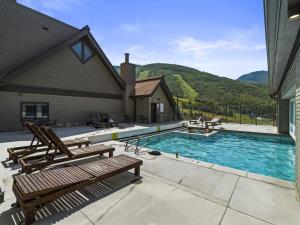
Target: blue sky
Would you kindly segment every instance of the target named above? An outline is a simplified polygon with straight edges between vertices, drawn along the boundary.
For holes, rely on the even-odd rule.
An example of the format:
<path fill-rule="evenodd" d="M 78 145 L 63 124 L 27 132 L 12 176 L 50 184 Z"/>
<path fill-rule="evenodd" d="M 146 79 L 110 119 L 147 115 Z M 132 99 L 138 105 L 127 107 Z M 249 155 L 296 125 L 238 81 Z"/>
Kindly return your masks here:
<path fill-rule="evenodd" d="M 128 51 L 131 55 L 131 62 L 138 64 L 145 64 L 158 62 L 173 63 L 193 67 L 200 70 L 235 79 L 240 75 L 257 70 L 267 69 L 264 28 L 263 5 L 263 0 L 174 0 L 133 0 L 129 1 L 117 0 L 18 0 L 18 2 L 61 20 L 78 28 L 89 25 L 92 33 L 113 64 L 118 66 L 124 59 L 123 53 Z"/>

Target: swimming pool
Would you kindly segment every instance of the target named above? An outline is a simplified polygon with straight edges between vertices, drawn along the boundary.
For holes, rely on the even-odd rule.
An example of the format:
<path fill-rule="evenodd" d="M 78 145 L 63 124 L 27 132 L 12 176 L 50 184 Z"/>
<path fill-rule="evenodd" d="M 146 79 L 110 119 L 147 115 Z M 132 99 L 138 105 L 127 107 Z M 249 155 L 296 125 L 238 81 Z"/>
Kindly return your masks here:
<path fill-rule="evenodd" d="M 149 137 L 142 139 L 140 145 L 146 144 L 145 147 L 151 149 L 173 154 L 177 152 L 182 156 L 194 159 L 213 163 L 238 169 L 287 180 L 291 181 L 295 181 L 295 146 L 294 141 L 290 138 L 285 136 L 267 135 L 252 134 L 246 133 L 222 131 L 215 134 L 208 136 L 193 134 L 189 134 L 177 132 L 173 132 Z"/>

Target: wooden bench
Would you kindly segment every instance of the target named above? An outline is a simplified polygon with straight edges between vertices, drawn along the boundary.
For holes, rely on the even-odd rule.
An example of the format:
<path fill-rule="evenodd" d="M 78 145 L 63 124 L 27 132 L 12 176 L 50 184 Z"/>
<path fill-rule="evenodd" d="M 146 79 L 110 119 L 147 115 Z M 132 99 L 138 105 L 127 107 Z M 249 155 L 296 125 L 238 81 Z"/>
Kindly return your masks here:
<path fill-rule="evenodd" d="M 25 218 L 25 225 L 28 225 L 34 222 L 34 218 L 35 210 L 45 204 L 53 201 L 66 194 L 114 176 L 129 170 L 134 169 L 135 180 L 141 179 L 140 174 L 140 166 L 142 165 L 142 161 L 125 155 L 119 155 L 111 158 L 99 159 L 97 161 L 76 165 L 76 163 L 67 166 L 67 167 L 52 169 L 30 174 L 13 176 L 13 191 L 17 200 L 16 205 L 22 208 Z"/>

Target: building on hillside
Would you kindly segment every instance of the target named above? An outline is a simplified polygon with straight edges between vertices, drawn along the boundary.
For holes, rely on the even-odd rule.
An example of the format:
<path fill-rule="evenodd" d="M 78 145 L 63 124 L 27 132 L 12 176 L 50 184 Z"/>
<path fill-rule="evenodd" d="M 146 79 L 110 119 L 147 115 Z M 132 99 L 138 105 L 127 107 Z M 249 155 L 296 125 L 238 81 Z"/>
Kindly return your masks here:
<path fill-rule="evenodd" d="M 277 109 L 278 115 L 277 120 L 278 132 L 284 134 L 289 134 L 296 142 L 296 184 L 299 194 L 300 192 L 300 120 L 300 48 L 300 1 L 288 0 L 277 1 L 269 0 L 265 0 L 264 3 L 266 34 L 268 59 L 269 75 L 269 83 L 270 93 L 273 98 L 277 99 Z"/>
<path fill-rule="evenodd" d="M 20 4 L 13 0 L 1 0 L 0 5 L 0 14 L 3 19 L 0 24 L 0 100 L 1 104 L 0 117 L 0 131 L 9 131 L 22 129 L 23 122 L 29 120 L 57 120 L 57 124 L 62 126 L 73 125 L 84 125 L 90 113 L 99 112 L 108 113 L 115 121 L 122 122 L 125 115 L 130 115 L 136 119 L 140 115 L 145 117 L 145 122 L 167 122 L 175 119 L 175 104 L 168 88 L 165 83 L 163 78 L 157 78 L 158 84 L 151 94 L 142 98 L 137 94 L 141 91 L 139 87 L 140 81 L 135 82 L 135 65 L 129 62 L 129 54 L 126 54 L 126 60 L 121 66 L 121 77 L 116 71 L 92 35 L 88 26 L 81 29 L 76 28 Z M 147 108 L 140 101 L 146 101 L 150 104 Z M 144 107 L 147 112 L 141 111 L 140 107 Z M 152 79 L 147 82 L 151 88 Z M 152 103 L 156 103 L 156 109 L 152 106 Z"/>

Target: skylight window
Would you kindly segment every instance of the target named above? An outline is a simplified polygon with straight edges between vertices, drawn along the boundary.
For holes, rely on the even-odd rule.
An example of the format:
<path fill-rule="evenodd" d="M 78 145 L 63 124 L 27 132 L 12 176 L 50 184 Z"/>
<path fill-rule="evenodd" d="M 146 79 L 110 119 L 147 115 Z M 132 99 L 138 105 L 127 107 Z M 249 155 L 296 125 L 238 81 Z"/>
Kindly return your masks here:
<path fill-rule="evenodd" d="M 81 40 L 72 46 L 72 48 L 74 52 L 81 62 L 84 63 L 88 61 L 93 55 L 93 51 L 90 48 L 86 42 L 87 41 Z"/>

